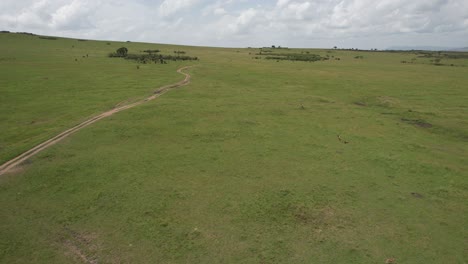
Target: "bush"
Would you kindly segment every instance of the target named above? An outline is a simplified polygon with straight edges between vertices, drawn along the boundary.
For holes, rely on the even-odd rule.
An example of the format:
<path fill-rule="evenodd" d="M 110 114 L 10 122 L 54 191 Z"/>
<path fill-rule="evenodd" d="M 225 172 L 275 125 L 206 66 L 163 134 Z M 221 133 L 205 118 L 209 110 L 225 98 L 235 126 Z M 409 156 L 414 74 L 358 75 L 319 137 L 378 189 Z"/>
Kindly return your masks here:
<path fill-rule="evenodd" d="M 128 53 L 128 49 L 126 47 L 122 47 L 116 50 L 116 54 L 120 57 L 126 57 Z"/>

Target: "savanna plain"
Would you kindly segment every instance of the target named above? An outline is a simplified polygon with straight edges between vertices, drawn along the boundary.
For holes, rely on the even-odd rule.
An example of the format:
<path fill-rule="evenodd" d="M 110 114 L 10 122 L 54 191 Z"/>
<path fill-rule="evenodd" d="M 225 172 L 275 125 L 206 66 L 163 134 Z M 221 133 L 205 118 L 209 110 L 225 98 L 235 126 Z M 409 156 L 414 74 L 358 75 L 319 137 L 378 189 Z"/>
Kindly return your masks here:
<path fill-rule="evenodd" d="M 159 87 L 184 79 L 177 69 L 191 65 L 184 71 L 192 76 L 189 84 L 169 91 L 156 99 L 115 114 L 80 130 L 0 176 L 0 263 L 432 263 L 467 263 L 468 259 L 468 52 L 406 52 L 270 48 L 211 48 L 142 43 L 81 40 L 22 34 L 0 33 L 0 165 L 42 142 L 100 113 L 150 97 Z M 197 57 L 197 60 L 167 60 L 163 63 L 107 56 L 124 46 L 129 54 L 140 55 L 149 53 Z"/>

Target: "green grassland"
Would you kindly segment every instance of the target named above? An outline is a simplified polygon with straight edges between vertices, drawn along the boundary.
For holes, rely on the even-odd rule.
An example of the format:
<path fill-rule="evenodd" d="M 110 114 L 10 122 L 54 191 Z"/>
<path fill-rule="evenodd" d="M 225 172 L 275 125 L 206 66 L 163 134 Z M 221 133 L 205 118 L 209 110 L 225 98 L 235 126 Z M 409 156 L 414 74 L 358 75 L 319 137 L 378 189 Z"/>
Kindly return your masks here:
<path fill-rule="evenodd" d="M 36 36 L 0 33 L 0 122 L 0 161 L 5 161 L 40 142 L 93 115 L 112 108 L 118 103 L 137 100 L 150 95 L 157 87 L 184 79 L 175 69 L 191 64 L 192 82 L 157 99 L 99 121 L 35 156 L 14 172 L 0 176 L 0 263 L 384 263 L 392 257 L 398 263 L 467 263 L 468 189 L 468 59 L 443 58 L 439 67 L 428 58 L 411 53 L 332 50 L 280 49 L 272 53 L 313 54 L 341 58 L 313 62 L 255 59 L 260 49 L 229 49 L 133 43 L 41 39 Z M 119 58 L 108 58 L 107 54 L 123 46 L 134 52 L 145 49 L 159 49 L 165 54 L 182 49 L 201 61 L 141 65 Z"/>
<path fill-rule="evenodd" d="M 110 59 L 106 58 L 107 54 L 123 46 L 137 52 L 152 46 L 147 44 L 86 41 L 79 41 L 75 39 L 44 39 L 34 36 L 15 34 L 0 34 L 1 51 L 0 60 L 0 85 L 1 89 L 0 106 L 0 123 L 3 127 L 0 131 L 0 163 L 5 162 L 31 147 L 88 118 L 123 103 L 128 103 L 148 96 L 158 87 L 181 79 L 175 70 L 181 66 L 180 62 L 171 63 L 162 67 L 146 64 L 137 69 L 135 64 L 116 58 Z"/>

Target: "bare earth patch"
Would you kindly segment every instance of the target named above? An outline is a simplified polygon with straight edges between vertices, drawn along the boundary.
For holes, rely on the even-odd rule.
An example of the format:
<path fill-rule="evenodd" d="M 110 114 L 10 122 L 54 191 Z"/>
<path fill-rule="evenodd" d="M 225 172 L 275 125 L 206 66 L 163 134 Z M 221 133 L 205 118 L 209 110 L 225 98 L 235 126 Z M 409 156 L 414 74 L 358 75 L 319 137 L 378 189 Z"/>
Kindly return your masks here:
<path fill-rule="evenodd" d="M 100 247 L 95 242 L 97 237 L 95 234 L 87 233 L 82 233 L 74 231 L 69 228 L 65 228 L 61 239 L 61 243 L 66 249 L 65 255 L 71 256 L 79 261 L 84 263 L 95 264 L 99 263 L 97 256 Z"/>

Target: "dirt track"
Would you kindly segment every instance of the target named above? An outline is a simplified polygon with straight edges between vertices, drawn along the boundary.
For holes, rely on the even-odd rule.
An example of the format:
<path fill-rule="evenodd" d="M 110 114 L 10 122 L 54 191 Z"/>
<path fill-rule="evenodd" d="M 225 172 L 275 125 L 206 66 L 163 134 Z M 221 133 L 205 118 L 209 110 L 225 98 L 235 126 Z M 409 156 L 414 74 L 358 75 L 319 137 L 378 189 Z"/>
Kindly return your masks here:
<path fill-rule="evenodd" d="M 67 130 L 44 142 L 36 146 L 13 159 L 5 163 L 0 166 L 0 175 L 7 173 L 11 169 L 17 166 L 26 160 L 32 157 L 41 151 L 49 147 L 81 129 L 90 125 L 104 118 L 112 115 L 116 113 L 139 105 L 157 98 L 168 91 L 172 89 L 186 85 L 190 83 L 191 76 L 182 71 L 190 67 L 184 67 L 177 70 L 178 73 L 185 75 L 185 79 L 176 83 L 164 86 L 156 90 L 153 95 L 145 99 L 136 102 L 131 104 L 120 106 L 106 112 L 102 113 L 87 120 Z"/>

